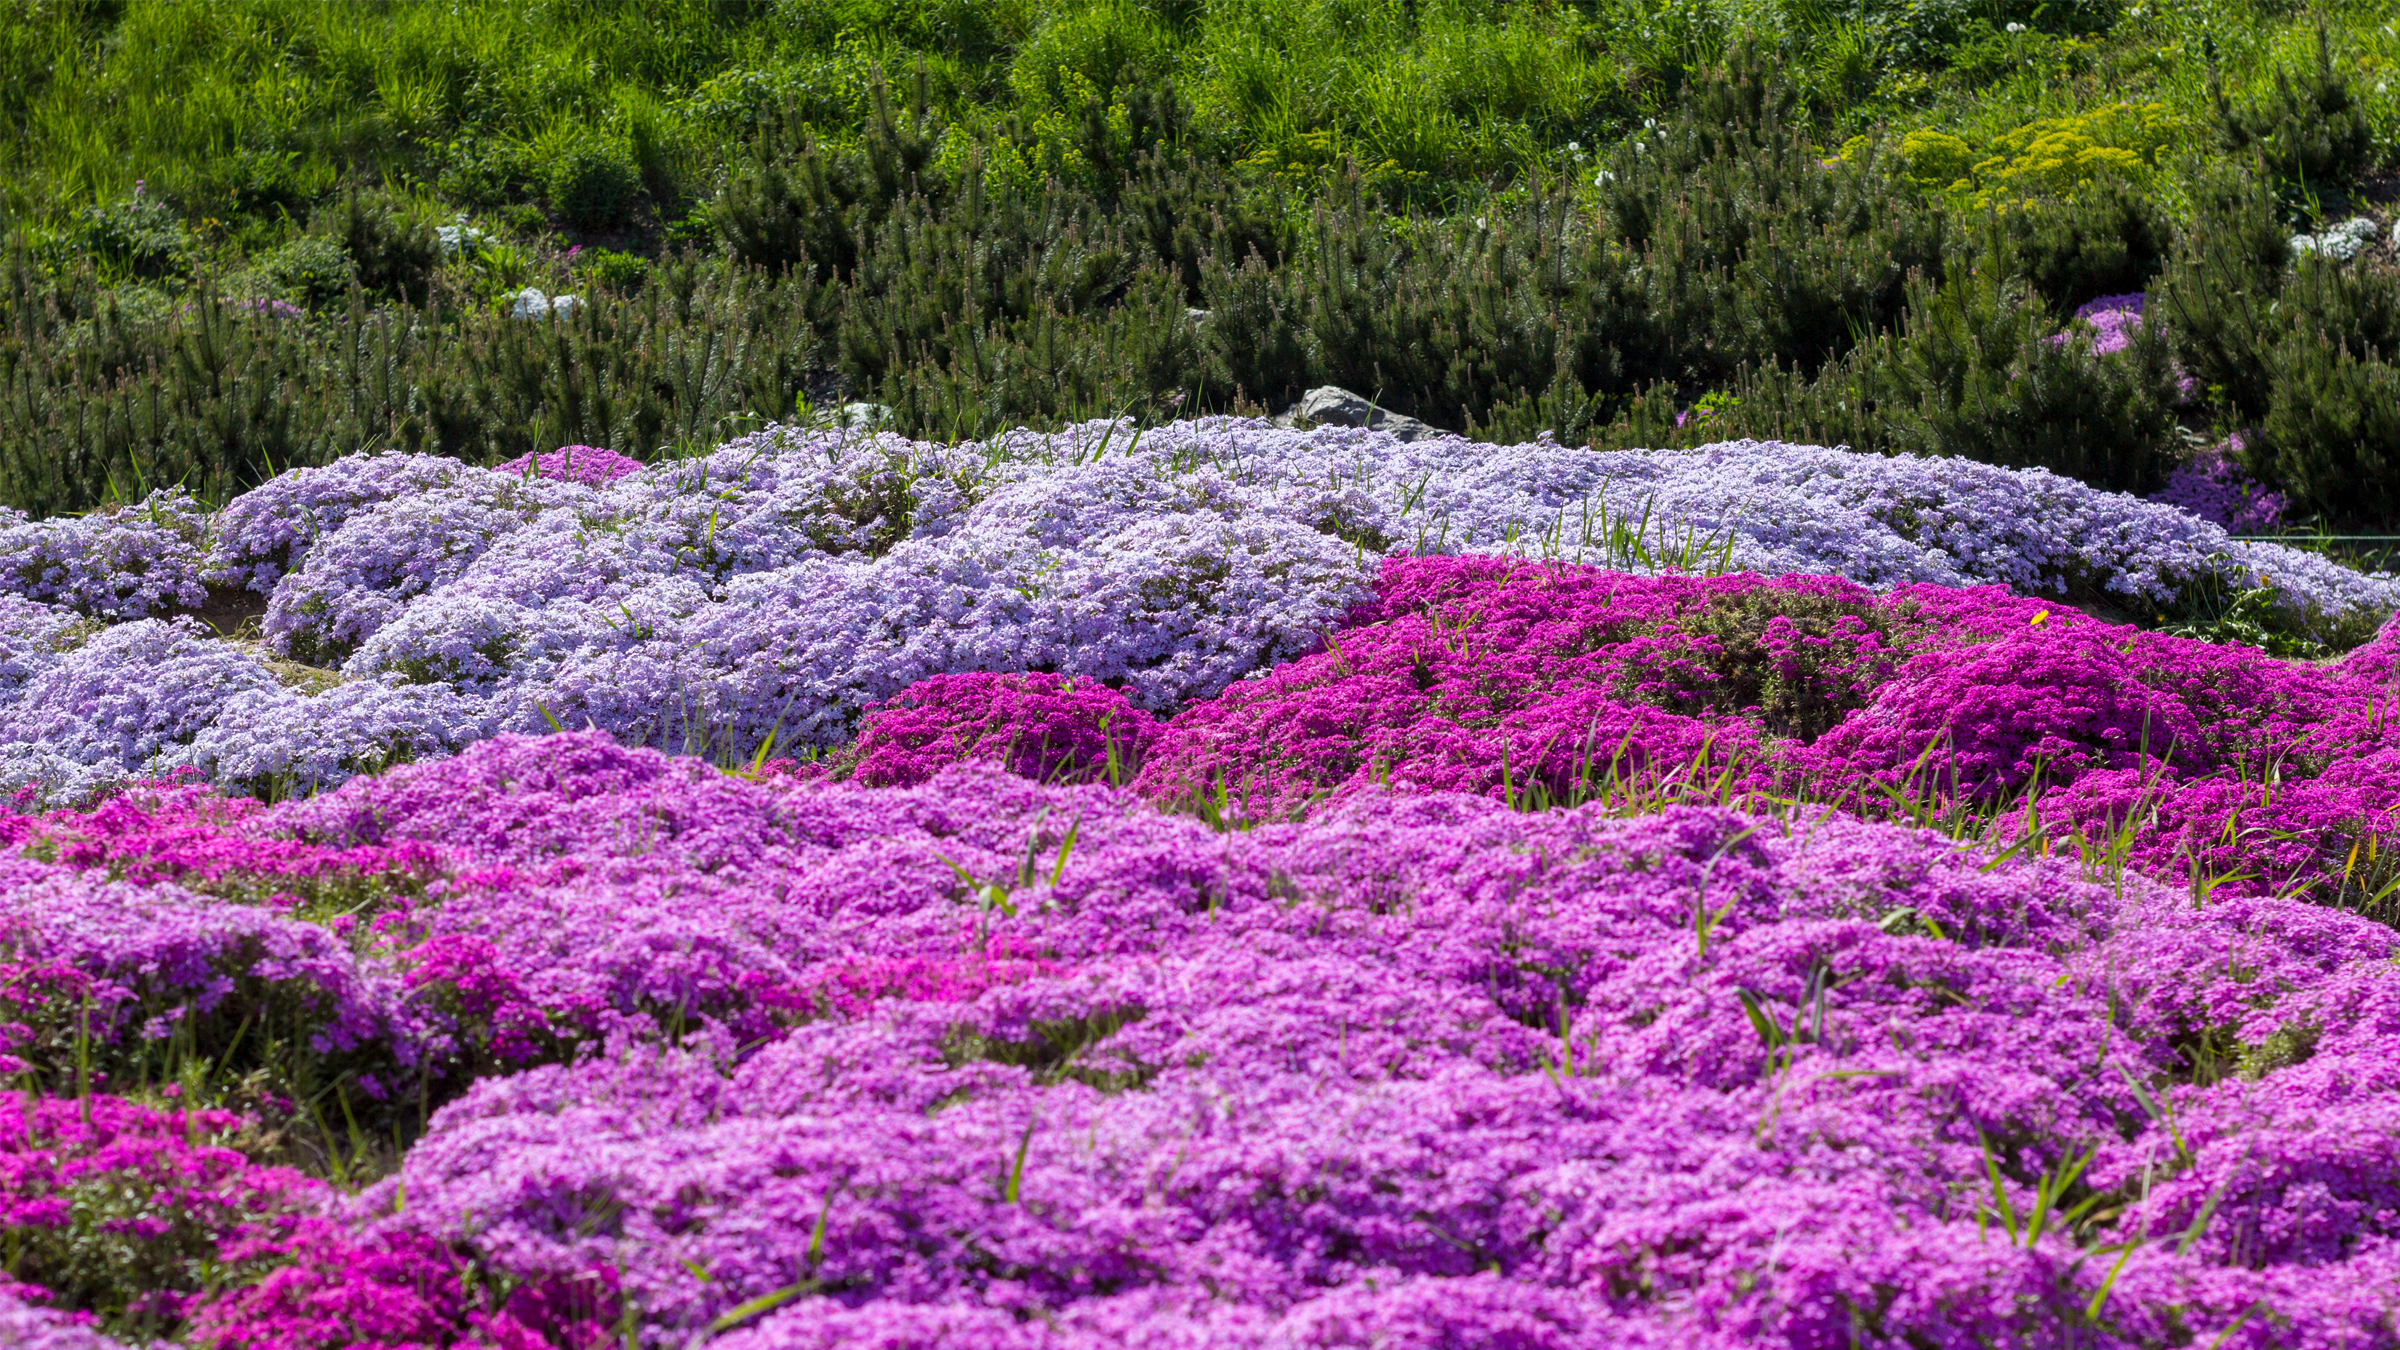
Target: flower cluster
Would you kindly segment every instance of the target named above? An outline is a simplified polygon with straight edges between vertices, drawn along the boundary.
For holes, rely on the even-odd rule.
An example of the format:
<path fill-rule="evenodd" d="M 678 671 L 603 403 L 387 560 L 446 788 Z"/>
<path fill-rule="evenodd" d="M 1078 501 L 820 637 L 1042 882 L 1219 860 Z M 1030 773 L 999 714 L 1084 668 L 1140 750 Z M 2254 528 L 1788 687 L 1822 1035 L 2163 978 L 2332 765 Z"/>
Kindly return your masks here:
<path fill-rule="evenodd" d="M 259 1166 L 222 1142 L 240 1122 L 225 1112 L 152 1109 L 108 1094 L 50 1098 L 0 1091 L 0 1220 L 9 1234 L 8 1285 L 0 1291 L 0 1334 L 11 1344 L 69 1347 L 109 1345 L 89 1328 L 95 1318 L 112 1327 L 162 1329 L 176 1325 L 213 1271 L 223 1245 L 245 1231 L 269 1226 L 316 1201 L 319 1184 L 290 1169 Z"/>
<path fill-rule="evenodd" d="M 2391 723 L 2392 658 L 2400 622 L 2343 662 L 2323 667 L 2106 623 L 1993 588 L 1902 587 L 1881 595 L 1829 577 L 1636 577 L 1587 568 L 1468 556 L 1387 562 L 1377 596 L 1320 650 L 1159 721 L 1043 675 L 927 682 L 866 717 L 860 781 L 916 783 L 953 761 L 1000 760 L 1037 777 L 1101 781 L 1100 728 L 1106 724 L 1142 793 L 1165 804 L 1222 801 L 1240 816 L 1291 819 L 1332 800 L 1393 786 L 1530 802 L 1767 794 L 1873 810 L 1893 803 L 2029 807 L 2065 840 L 2174 880 L 2381 903 L 2400 867 L 2383 856 L 2400 823 L 2400 728 Z"/>
<path fill-rule="evenodd" d="M 61 606 L 102 620 L 138 619 L 201 606 L 207 597 L 200 573 L 210 525 L 210 515 L 183 489 L 153 491 L 142 502 L 86 516 L 30 521 L 12 510 L 0 522 L 0 589 L 14 596 Z"/>
<path fill-rule="evenodd" d="M 1360 790 L 1305 822 L 1224 833 L 1105 785 L 1046 786 L 987 767 L 954 767 L 913 788 L 739 777 L 590 734 L 503 738 L 228 823 L 329 850 L 439 844 L 457 870 L 411 932 L 477 955 L 419 988 L 476 982 L 554 1033 L 538 1065 L 469 1086 L 357 1207 L 293 1233 L 192 1321 L 225 1344 L 280 1344 L 258 1329 L 390 1307 L 383 1340 L 500 1339 L 497 1314 L 567 1345 L 603 1326 L 663 1348 L 707 1332 L 745 1347 L 1483 1344 L 1525 1346 L 2393 1345 L 2400 1302 L 2400 940 L 2389 927 L 2290 899 L 2190 895 L 2025 852 L 1997 863 L 1930 830 L 1689 806 L 1623 819 L 1602 803 L 1533 814 L 1470 795 Z M 1877 645 L 1846 628 L 1833 654 L 1790 659 L 1825 688 L 1878 668 Z M 458 1260 L 488 1289 L 545 1291 L 509 1308 L 459 1304 Z M 1821 611 L 1862 603 L 1854 591 L 1820 588 Z"/>
<path fill-rule="evenodd" d="M 601 447 L 571 445 L 546 453 L 531 452 L 497 466 L 497 471 L 517 475 L 564 479 L 596 487 L 605 486 L 617 479 L 642 470 L 642 462 Z"/>
<path fill-rule="evenodd" d="M 318 1345 L 535 1347 L 600 1350 L 617 1300 L 605 1272 L 528 1283 L 493 1298 L 477 1296 L 471 1264 L 443 1243 L 409 1235 L 362 1243 L 347 1225 L 327 1215 L 327 1188 L 290 1168 L 260 1166 L 238 1149 L 245 1123 L 226 1112 L 151 1108 L 108 1094 L 51 1099 L 0 1092 L 0 1216 L 10 1232 L 8 1282 L 0 1288 L 0 1341 L 45 1350 L 114 1350 L 103 1326 L 139 1345 L 145 1333 L 181 1329 L 189 1343 L 224 1350 L 295 1350 Z"/>
<path fill-rule="evenodd" d="M 2220 525 L 2232 533 L 2265 533 L 2278 527 L 2288 504 L 2283 495 L 2267 489 L 2243 471 L 2233 456 L 2243 448 L 2243 438 L 2237 433 L 2224 442 L 2203 450 L 2175 469 L 2165 488 L 2152 499 Z"/>
<path fill-rule="evenodd" d="M 935 675 L 1039 669 L 1105 685 L 1159 716 L 1314 648 L 1366 592 L 1384 557 L 1486 554 L 1650 573 L 1673 569 L 1825 574 L 1872 587 L 1995 584 L 2105 610 L 2168 613 L 2230 587 L 2269 595 L 2277 623 L 2333 648 L 2363 640 L 2395 606 L 2394 584 L 2289 548 L 2236 542 L 2211 522 L 2036 471 L 1745 441 L 1686 452 L 1595 452 L 1544 442 L 1502 447 L 1334 427 L 1301 432 L 1228 417 L 1142 429 L 1111 422 L 947 447 L 843 429 L 773 428 L 698 458 L 639 469 L 607 451 L 572 446 L 495 474 L 429 456 L 369 455 L 279 476 L 208 519 L 209 553 L 183 570 L 264 600 L 265 649 L 166 626 L 86 641 L 57 611 L 99 595 L 146 592 L 26 573 L 17 590 L 50 606 L 0 612 L 0 664 L 25 671 L 13 706 L 0 706 L 0 783 L 70 800 L 125 777 L 189 766 L 250 792 L 309 792 L 390 763 L 441 755 L 499 732 L 594 727 L 626 741 L 730 760 L 843 745 L 865 709 Z M 30 539 L 84 526 L 15 526 Z"/>
<path fill-rule="evenodd" d="M 2120 351 L 2131 344 L 2133 332 L 2141 326 L 2146 297 L 2139 293 L 2101 297 L 2079 307 L 2072 317 L 2093 332 L 2092 349 L 2095 354 L 2104 355 Z M 2052 339 L 2053 343 L 2066 341 L 2066 334 Z"/>
<path fill-rule="evenodd" d="M 875 786 L 922 782 L 948 763 L 988 759 L 1035 781 L 1104 781 L 1126 777 L 1141 761 L 1158 723 L 1107 686 L 1040 675 L 974 673 L 931 677 L 869 710 L 856 750 L 856 780 Z"/>

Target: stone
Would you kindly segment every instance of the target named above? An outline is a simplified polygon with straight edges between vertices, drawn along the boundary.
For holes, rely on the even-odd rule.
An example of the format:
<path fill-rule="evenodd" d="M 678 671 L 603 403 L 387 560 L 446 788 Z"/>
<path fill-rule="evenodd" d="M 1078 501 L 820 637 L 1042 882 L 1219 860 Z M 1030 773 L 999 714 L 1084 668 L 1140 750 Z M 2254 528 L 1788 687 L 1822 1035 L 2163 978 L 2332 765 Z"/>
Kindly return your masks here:
<path fill-rule="evenodd" d="M 1366 428 L 1385 432 L 1404 442 L 1447 433 L 1420 420 L 1391 412 L 1352 392 L 1333 386 L 1324 386 L 1310 390 L 1283 417 L 1276 419 L 1276 425 L 1291 426 L 1301 422 Z"/>
<path fill-rule="evenodd" d="M 483 232 L 461 223 L 439 225 L 436 230 L 437 237 L 446 256 L 456 256 L 464 252 L 471 252 L 479 248 L 487 237 Z"/>
<path fill-rule="evenodd" d="M 2337 261 L 2347 261 L 2353 258 L 2380 233 L 2380 227 L 2370 218 L 2361 216 L 2350 218 L 2328 227 L 2316 235 L 2303 234 L 2292 236 L 2290 244 L 2295 257 L 2318 254 Z M 2395 241 L 2400 243 L 2400 227 L 2396 227 Z"/>
<path fill-rule="evenodd" d="M 891 420 L 892 411 L 888 406 L 869 402 L 848 402 L 827 413 L 825 420 L 832 427 L 849 430 L 871 430 L 881 428 Z"/>
<path fill-rule="evenodd" d="M 582 302 L 575 294 L 549 296 L 537 288 L 529 286 L 520 291 L 514 299 L 509 310 L 512 319 L 541 319 L 569 317 Z"/>

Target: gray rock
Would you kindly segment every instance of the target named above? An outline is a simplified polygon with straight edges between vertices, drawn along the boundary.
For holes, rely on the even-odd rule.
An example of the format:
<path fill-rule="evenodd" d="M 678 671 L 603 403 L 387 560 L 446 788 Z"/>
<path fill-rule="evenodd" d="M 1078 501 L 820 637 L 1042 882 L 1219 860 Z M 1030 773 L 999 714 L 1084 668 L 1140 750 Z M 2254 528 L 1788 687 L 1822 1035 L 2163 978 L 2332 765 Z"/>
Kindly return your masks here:
<path fill-rule="evenodd" d="M 2325 233 L 2346 235 L 2363 243 L 2372 241 L 2381 230 L 2373 219 L 2365 216 L 2354 216 L 2329 228 Z"/>
<path fill-rule="evenodd" d="M 2359 216 L 2337 223 L 2314 235 L 2302 234 L 2293 236 L 2289 242 L 2295 256 L 2319 254 L 2337 261 L 2347 261 L 2353 258 L 2380 233 L 2380 227 L 2370 218 Z"/>
<path fill-rule="evenodd" d="M 1352 392 L 1334 386 L 1324 386 L 1309 391 L 1282 417 L 1275 419 L 1276 426 L 1292 426 L 1300 422 L 1366 428 L 1387 432 L 1403 442 L 1446 433 L 1417 419 L 1393 413 Z"/>
<path fill-rule="evenodd" d="M 582 302 L 573 293 L 550 296 L 538 289 L 530 286 L 520 291 L 513 301 L 509 312 L 513 319 L 541 319 L 569 317 Z"/>
<path fill-rule="evenodd" d="M 849 402 L 829 411 L 824 419 L 829 426 L 849 430 L 873 430 L 883 427 L 891 420 L 892 411 L 888 406 L 869 402 Z"/>
<path fill-rule="evenodd" d="M 445 255 L 454 257 L 464 252 L 472 252 L 481 246 L 487 236 L 482 232 L 462 222 L 437 226 L 436 234 Z"/>

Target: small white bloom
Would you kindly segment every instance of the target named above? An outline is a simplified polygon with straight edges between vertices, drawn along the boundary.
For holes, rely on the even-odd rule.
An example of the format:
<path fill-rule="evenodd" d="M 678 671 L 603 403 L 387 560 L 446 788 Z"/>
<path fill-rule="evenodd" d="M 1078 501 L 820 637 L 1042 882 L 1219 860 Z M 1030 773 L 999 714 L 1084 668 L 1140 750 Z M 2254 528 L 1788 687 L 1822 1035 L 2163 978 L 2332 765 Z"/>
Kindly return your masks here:
<path fill-rule="evenodd" d="M 2006 31 L 2012 34 L 2017 34 L 2025 31 L 2025 25 L 2019 22 L 2012 22 L 2006 25 Z"/>

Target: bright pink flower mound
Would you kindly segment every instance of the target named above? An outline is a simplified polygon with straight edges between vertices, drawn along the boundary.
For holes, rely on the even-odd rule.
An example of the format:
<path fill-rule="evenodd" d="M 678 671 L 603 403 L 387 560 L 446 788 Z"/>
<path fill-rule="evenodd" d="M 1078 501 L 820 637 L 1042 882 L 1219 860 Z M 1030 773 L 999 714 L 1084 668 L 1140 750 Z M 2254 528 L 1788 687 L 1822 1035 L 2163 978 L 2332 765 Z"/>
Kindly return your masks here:
<path fill-rule="evenodd" d="M 317 1350 L 321 1347 L 392 1347 L 396 1350 L 602 1350 L 613 1345 L 618 1300 L 612 1275 L 602 1270 L 577 1277 L 535 1279 L 495 1291 L 478 1289 L 468 1265 L 447 1245 L 412 1233 L 362 1241 L 339 1223 L 311 1217 L 274 1236 L 255 1236 L 227 1248 L 228 1259 L 260 1266 L 266 1272 L 255 1283 L 234 1285 L 195 1305 L 186 1339 L 210 1350 Z"/>
<path fill-rule="evenodd" d="M 1443 557 L 1387 562 L 1375 600 L 1317 654 L 1286 664 L 1175 717 L 1159 738 L 1139 783 L 1146 793 L 1170 800 L 1224 791 L 1260 816 L 1288 815 L 1319 799 L 1382 784 L 1498 796 L 1532 786 L 1561 802 L 1599 782 L 1732 767 L 1743 784 L 1766 785 L 1760 750 L 1768 736 L 1811 736 L 1865 699 L 1906 652 L 1894 647 L 1922 627 L 1864 588 L 1831 577 L 1643 577 L 1489 557 Z M 2010 603 L 1996 594 L 1966 596 L 1975 612 Z"/>
<path fill-rule="evenodd" d="M 261 1168 L 217 1140 L 239 1122 L 230 1113 L 157 1110 L 105 1094 L 76 1098 L 48 1098 L 0 1091 L 0 1225 L 8 1234 L 10 1294 L 61 1303 L 84 1315 L 172 1326 L 200 1289 L 223 1244 L 245 1231 L 276 1224 L 296 1208 L 316 1203 L 320 1184 L 285 1168 Z M 52 1318 L 59 1335 L 69 1335 L 69 1319 Z"/>
<path fill-rule="evenodd" d="M 605 486 L 618 479 L 640 471 L 645 467 L 640 461 L 605 448 L 572 444 L 550 452 L 530 452 L 495 467 L 495 471 L 523 477 L 530 471 L 536 476 L 577 482 L 596 487 Z"/>
<path fill-rule="evenodd" d="M 922 783 L 943 766 L 967 760 L 989 760 L 1036 781 L 1101 782 L 1115 766 L 1121 777 L 1130 777 L 1156 733 L 1156 721 L 1115 690 L 1098 682 L 1041 674 L 970 673 L 933 676 L 870 710 L 858 742 L 857 781 L 876 787 Z"/>
<path fill-rule="evenodd" d="M 361 1240 L 346 1225 L 322 1216 L 323 1184 L 285 1167 L 262 1167 L 221 1141 L 241 1123 L 225 1111 L 162 1111 L 102 1093 L 81 1099 L 32 1097 L 0 1092 L 0 1223 L 9 1231 L 10 1280 L 0 1284 L 0 1344 L 82 1350 L 110 1345 L 92 1324 L 181 1331 L 187 1343 L 219 1350 L 310 1350 L 322 1346 L 592 1350 L 609 1343 L 618 1307 L 613 1281 L 605 1272 L 519 1282 L 501 1291 L 478 1291 L 465 1262 L 449 1246 L 407 1233 Z"/>
<path fill-rule="evenodd" d="M 2342 662 L 2321 667 L 2110 624 L 1994 588 L 1906 587 L 1881 595 L 1826 577 L 1632 577 L 1591 568 L 1474 558 L 1397 559 L 1387 564 L 1374 602 L 1315 653 L 1182 712 L 1159 731 L 1136 786 L 1158 800 L 1186 801 L 1223 791 L 1255 818 L 1287 817 L 1380 784 L 1554 803 L 1611 794 L 1611 785 L 1708 787 L 1716 798 L 1765 791 L 1875 807 L 1891 793 L 1993 804 L 2040 792 L 2052 827 L 2097 841 L 2131 822 L 2130 860 L 2162 878 L 2233 877 L 2229 884 L 2268 892 L 2303 885 L 2330 899 L 2373 899 L 2400 876 L 2400 860 L 2387 845 L 2400 804 L 2400 731 L 2393 714 L 2392 629 Z"/>
<path fill-rule="evenodd" d="M 260 896 L 279 892 L 297 900 L 299 893 L 344 886 L 375 877 L 418 879 L 438 869 L 438 851 L 430 844 L 412 841 L 393 848 L 331 849 L 260 833 L 250 828 L 266 807 L 253 798 L 226 798 L 211 788 L 184 780 L 135 783 L 87 809 L 0 815 L 0 848 L 39 853 L 72 867 L 97 870 L 139 884 L 173 880 L 195 888 Z"/>

